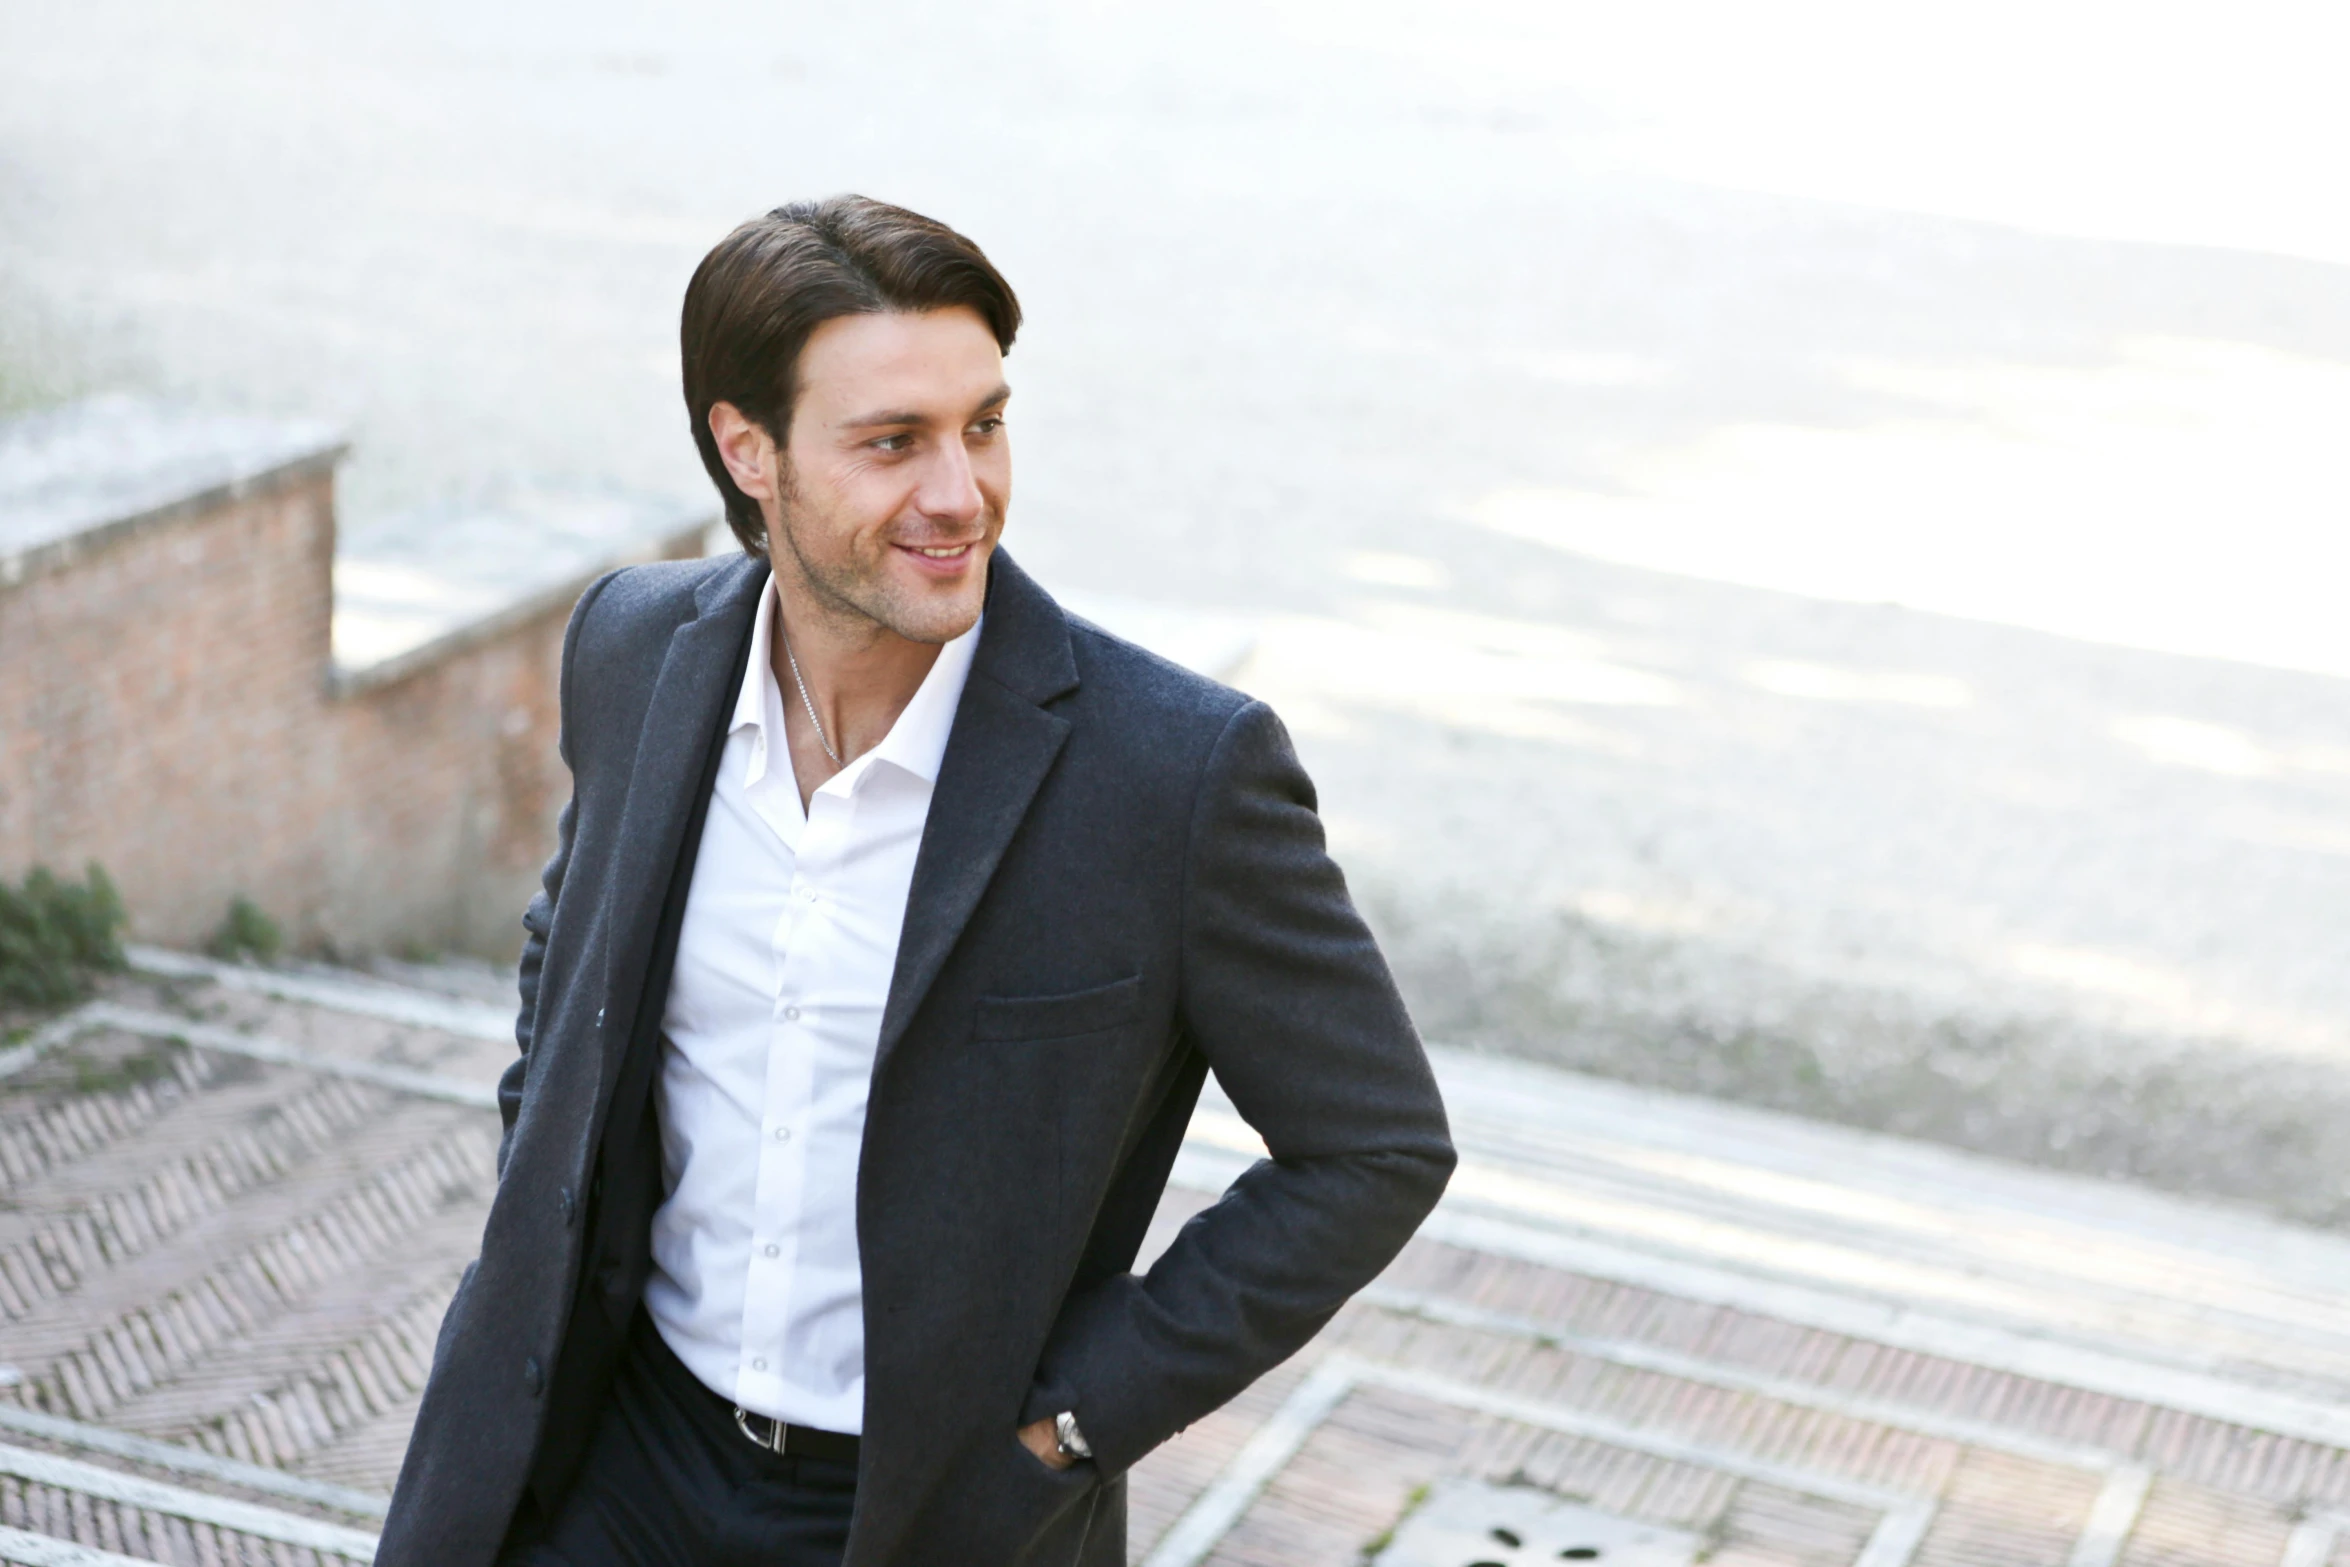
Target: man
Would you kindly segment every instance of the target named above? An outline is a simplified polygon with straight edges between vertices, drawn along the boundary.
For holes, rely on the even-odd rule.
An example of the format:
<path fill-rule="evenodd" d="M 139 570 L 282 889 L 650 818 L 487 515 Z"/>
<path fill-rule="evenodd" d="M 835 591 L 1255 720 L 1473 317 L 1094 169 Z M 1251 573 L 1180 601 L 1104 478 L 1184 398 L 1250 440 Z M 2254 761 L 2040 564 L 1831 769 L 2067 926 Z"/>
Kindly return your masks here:
<path fill-rule="evenodd" d="M 833 1567 L 1125 1566 L 1125 1470 L 1297 1349 L 1397 1251 L 1438 1196 L 1454 1159 L 1434 1082 L 1388 973 L 1324 850 L 1310 786 L 1268 710 L 1072 618 L 997 549 L 1011 490 L 1002 363 L 1020 320 L 1014 293 L 968 239 L 905 210 L 847 197 L 783 208 L 734 231 L 700 265 L 682 311 L 684 388 L 695 437 L 745 555 L 615 572 L 581 597 L 563 647 L 563 753 L 575 780 L 521 959 L 520 1057 L 499 1088 L 507 1130 L 482 1255 L 452 1303 L 377 1560 L 385 1567 Z M 1131 1269 L 1209 1069 L 1271 1150 L 1139 1278 Z"/>

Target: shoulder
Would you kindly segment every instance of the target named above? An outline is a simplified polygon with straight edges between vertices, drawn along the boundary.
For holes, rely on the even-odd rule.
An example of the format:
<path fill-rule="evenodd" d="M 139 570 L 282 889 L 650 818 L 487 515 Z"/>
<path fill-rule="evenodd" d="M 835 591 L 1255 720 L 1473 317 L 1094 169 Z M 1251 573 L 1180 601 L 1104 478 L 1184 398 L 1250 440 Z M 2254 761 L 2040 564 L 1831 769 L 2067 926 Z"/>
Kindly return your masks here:
<path fill-rule="evenodd" d="M 1317 834 L 1318 793 L 1295 752 L 1286 728 L 1267 703 L 1165 658 L 1071 613 L 1068 626 L 1084 699 L 1079 724 L 1093 738 L 1087 752 L 1108 764 L 1118 782 L 1117 807 L 1126 818 L 1183 822 L 1185 841 L 1193 845 L 1248 840 L 1269 829 L 1280 842 L 1300 831 Z"/>
<path fill-rule="evenodd" d="M 596 737 L 616 730 L 632 734 L 641 720 L 672 638 L 681 626 L 725 602 L 738 577 L 758 572 L 761 565 L 745 555 L 655 562 L 619 568 L 594 580 L 576 602 L 567 631 L 562 666 L 565 741 L 575 773 L 603 751 Z"/>
<path fill-rule="evenodd" d="M 597 578 L 583 593 L 574 612 L 572 634 L 582 647 L 606 648 L 651 635 L 663 637 L 697 613 L 697 597 L 706 585 L 731 572 L 754 569 L 748 556 L 730 555 L 688 560 L 666 560 L 622 567 Z"/>
<path fill-rule="evenodd" d="M 1133 804 L 1155 797 L 1178 811 L 1193 812 L 1237 794 L 1266 792 L 1313 808 L 1315 795 L 1280 719 L 1266 703 L 1140 646 L 1074 614 L 1068 614 L 1070 642 L 1081 680 L 1079 725 L 1092 734 L 1094 755 L 1109 758 L 1134 790 Z"/>
<path fill-rule="evenodd" d="M 1071 648 L 1091 717 L 1156 737 L 1160 742 L 1179 737 L 1209 746 L 1253 700 L 1249 696 L 1147 649 L 1065 609 Z"/>
<path fill-rule="evenodd" d="M 619 568 L 594 580 L 577 601 L 567 633 L 565 660 L 566 675 L 583 684 L 654 669 L 672 633 L 725 595 L 736 579 L 761 572 L 763 564 L 741 554 L 699 559 L 651 562 Z"/>

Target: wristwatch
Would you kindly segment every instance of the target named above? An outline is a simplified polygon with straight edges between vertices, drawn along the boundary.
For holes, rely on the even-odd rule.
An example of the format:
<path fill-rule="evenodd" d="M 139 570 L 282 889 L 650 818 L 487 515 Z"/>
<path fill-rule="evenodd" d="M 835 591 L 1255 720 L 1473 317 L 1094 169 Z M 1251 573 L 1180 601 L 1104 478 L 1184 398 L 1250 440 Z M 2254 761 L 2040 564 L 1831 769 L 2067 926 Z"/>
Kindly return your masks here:
<path fill-rule="evenodd" d="M 1054 1417 L 1055 1438 L 1059 1455 L 1072 1463 L 1091 1459 L 1092 1454 L 1090 1446 L 1079 1427 L 1074 1412 L 1062 1411 Z"/>

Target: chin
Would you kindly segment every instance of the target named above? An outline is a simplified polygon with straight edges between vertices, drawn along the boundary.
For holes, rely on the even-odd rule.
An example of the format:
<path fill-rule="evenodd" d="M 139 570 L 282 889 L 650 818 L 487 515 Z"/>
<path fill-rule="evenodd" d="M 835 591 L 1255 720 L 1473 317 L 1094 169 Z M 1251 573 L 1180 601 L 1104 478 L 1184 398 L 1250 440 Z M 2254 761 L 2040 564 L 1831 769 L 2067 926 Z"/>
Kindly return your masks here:
<path fill-rule="evenodd" d="M 944 643 L 969 630 L 979 617 L 985 601 L 990 550 L 954 578 L 940 579 L 917 571 L 893 573 L 886 623 L 901 636 L 926 643 Z"/>
<path fill-rule="evenodd" d="M 976 623 L 984 604 L 984 574 L 979 581 L 969 585 L 958 584 L 952 592 L 942 592 L 933 586 L 930 591 L 899 595 L 887 622 L 891 630 L 908 640 L 940 646 L 967 632 Z"/>

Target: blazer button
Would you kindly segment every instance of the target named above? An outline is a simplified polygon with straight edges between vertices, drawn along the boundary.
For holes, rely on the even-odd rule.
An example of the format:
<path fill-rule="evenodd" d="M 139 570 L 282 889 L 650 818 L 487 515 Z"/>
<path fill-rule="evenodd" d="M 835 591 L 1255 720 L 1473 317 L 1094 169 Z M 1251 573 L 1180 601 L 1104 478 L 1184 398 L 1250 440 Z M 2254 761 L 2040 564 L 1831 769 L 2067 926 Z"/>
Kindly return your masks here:
<path fill-rule="evenodd" d="M 535 1357 L 526 1359 L 523 1371 L 523 1379 L 526 1390 L 531 1396 L 536 1397 L 542 1392 L 544 1383 L 543 1372 L 539 1361 Z"/>
<path fill-rule="evenodd" d="M 573 1190 L 567 1186 L 560 1189 L 559 1196 L 559 1205 L 564 1224 L 568 1227 L 574 1220 L 576 1205 Z"/>

